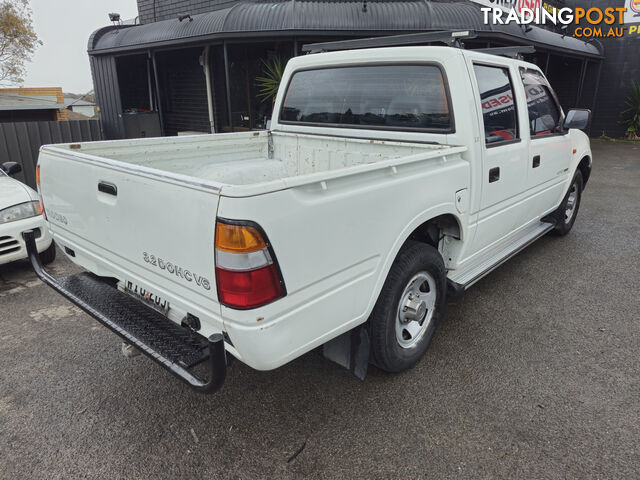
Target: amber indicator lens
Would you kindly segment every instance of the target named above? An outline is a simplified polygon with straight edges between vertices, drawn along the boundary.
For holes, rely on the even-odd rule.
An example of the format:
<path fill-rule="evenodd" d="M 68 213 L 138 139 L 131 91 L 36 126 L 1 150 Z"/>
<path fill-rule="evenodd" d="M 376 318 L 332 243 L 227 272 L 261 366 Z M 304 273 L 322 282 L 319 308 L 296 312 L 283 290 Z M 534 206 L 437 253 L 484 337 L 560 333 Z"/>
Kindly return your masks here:
<path fill-rule="evenodd" d="M 216 238 L 215 245 L 217 249 L 234 253 L 244 253 L 257 251 L 265 248 L 266 246 L 264 241 L 258 230 L 250 226 L 238 225 L 232 225 L 218 222 L 216 226 Z"/>

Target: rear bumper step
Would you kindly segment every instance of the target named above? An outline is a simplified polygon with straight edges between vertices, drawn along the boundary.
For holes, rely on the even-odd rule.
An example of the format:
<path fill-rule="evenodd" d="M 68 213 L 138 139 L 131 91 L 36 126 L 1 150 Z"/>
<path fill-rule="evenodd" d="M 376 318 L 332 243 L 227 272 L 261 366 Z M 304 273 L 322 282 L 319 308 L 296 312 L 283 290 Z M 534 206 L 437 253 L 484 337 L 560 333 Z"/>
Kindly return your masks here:
<path fill-rule="evenodd" d="M 44 269 L 36 249 L 34 232 L 30 230 L 23 233 L 28 255 L 35 272 L 41 280 L 129 343 L 133 345 L 196 390 L 205 393 L 213 393 L 222 387 L 226 376 L 226 357 L 223 334 L 213 334 L 207 339 L 176 324 L 141 302 L 118 290 L 111 284 L 89 273 L 82 273 L 63 278 L 57 279 L 48 274 Z M 205 361 L 209 363 L 209 379 L 202 379 L 190 371 L 190 368 Z"/>

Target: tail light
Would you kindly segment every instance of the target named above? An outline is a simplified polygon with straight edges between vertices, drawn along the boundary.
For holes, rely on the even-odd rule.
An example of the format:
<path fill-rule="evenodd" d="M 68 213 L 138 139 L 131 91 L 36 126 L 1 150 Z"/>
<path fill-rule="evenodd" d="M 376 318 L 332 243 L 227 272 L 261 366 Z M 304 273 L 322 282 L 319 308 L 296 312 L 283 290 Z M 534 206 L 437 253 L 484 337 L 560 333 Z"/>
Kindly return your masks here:
<path fill-rule="evenodd" d="M 215 249 L 216 279 L 219 302 L 229 307 L 240 309 L 257 308 L 285 296 L 286 292 L 273 250 L 268 241 L 266 235 L 258 225 L 252 222 L 217 219 L 216 228 Z"/>
<path fill-rule="evenodd" d="M 39 199 L 40 207 L 41 212 L 45 220 L 47 220 L 46 212 L 44 206 L 44 204 L 41 192 L 40 181 L 40 165 L 36 165 L 36 179 L 37 191 Z"/>

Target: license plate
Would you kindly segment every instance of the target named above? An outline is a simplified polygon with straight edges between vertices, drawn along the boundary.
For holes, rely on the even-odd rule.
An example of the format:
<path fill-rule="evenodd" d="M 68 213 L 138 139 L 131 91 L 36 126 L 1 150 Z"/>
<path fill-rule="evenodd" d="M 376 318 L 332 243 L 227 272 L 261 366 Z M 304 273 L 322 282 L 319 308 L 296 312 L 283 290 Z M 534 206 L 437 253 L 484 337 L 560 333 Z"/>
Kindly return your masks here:
<path fill-rule="evenodd" d="M 124 291 L 135 298 L 145 303 L 155 310 L 167 316 L 170 306 L 168 301 L 145 289 L 136 285 L 129 281 L 126 281 Z"/>

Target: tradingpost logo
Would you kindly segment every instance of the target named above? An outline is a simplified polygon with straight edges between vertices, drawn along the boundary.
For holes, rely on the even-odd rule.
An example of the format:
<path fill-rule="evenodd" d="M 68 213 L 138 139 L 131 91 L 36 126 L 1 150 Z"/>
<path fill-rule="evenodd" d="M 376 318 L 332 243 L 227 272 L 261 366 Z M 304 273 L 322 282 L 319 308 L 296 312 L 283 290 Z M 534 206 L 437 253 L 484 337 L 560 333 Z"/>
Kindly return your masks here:
<path fill-rule="evenodd" d="M 563 26 L 567 28 L 571 25 L 575 25 L 573 36 L 579 38 L 597 38 L 622 37 L 627 33 L 631 35 L 640 35 L 640 0 L 626 0 L 626 7 L 588 8 L 558 8 L 540 0 L 472 0 L 483 5 L 482 10 L 485 24 L 502 25 L 514 23 L 520 25 L 550 25 Z M 628 30 L 624 27 L 629 23 Z"/>

